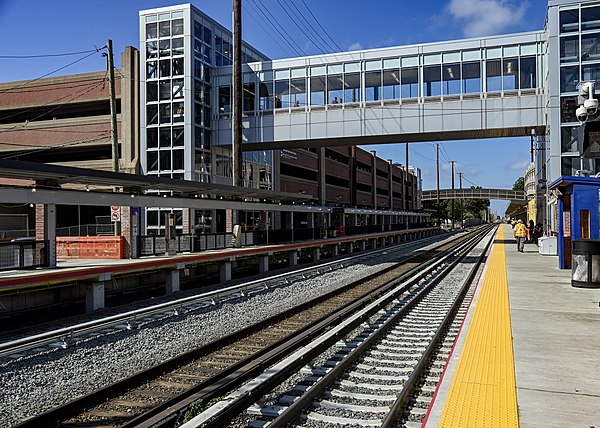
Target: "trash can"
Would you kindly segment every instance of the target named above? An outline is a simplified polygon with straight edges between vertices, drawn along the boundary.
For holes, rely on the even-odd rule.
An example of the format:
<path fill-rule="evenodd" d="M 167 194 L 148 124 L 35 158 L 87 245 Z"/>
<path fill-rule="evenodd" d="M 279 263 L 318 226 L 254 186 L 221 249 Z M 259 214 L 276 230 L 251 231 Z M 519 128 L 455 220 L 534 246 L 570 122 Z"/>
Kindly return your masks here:
<path fill-rule="evenodd" d="M 572 241 L 572 286 L 582 288 L 600 288 L 600 240 L 586 239 L 577 239 Z"/>

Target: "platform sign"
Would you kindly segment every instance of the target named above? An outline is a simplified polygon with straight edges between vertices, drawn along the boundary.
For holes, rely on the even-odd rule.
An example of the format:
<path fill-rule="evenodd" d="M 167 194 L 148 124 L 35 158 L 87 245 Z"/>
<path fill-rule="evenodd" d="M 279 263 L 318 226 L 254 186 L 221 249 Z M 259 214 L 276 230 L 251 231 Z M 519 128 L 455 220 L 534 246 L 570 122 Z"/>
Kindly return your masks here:
<path fill-rule="evenodd" d="M 140 214 L 140 208 L 138 207 L 132 207 L 131 210 L 131 215 L 134 216 L 139 216 Z"/>
<path fill-rule="evenodd" d="M 111 220 L 112 222 L 116 222 L 121 221 L 121 207 L 119 206 L 111 206 Z"/>

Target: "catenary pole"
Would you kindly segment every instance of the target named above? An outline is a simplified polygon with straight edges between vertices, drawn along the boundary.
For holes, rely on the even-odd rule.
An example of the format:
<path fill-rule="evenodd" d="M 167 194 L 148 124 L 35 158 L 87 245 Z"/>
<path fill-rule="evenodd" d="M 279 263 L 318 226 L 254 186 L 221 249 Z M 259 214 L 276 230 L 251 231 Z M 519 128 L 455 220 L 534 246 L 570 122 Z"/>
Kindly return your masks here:
<path fill-rule="evenodd" d="M 461 191 L 460 206 L 460 222 L 461 230 L 463 227 L 463 205 L 462 186 L 462 177 L 463 173 L 461 172 L 458 173 L 459 177 L 459 187 Z"/>

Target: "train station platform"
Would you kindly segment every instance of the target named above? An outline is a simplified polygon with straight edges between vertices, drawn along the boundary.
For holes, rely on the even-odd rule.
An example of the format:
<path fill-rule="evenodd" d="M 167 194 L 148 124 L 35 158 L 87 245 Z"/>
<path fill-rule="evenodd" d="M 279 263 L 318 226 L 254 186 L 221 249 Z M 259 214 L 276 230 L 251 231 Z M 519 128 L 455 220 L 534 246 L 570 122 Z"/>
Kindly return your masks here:
<path fill-rule="evenodd" d="M 558 427 L 600 427 L 600 379 L 597 375 L 600 359 L 600 289 L 584 289 L 571 287 L 571 271 L 557 269 L 557 256 L 546 256 L 539 254 L 537 245 L 526 244 L 524 253 L 518 253 L 510 225 L 501 225 L 470 308 L 423 426 L 428 427 L 492 428 L 503 427 L 539 428 Z"/>

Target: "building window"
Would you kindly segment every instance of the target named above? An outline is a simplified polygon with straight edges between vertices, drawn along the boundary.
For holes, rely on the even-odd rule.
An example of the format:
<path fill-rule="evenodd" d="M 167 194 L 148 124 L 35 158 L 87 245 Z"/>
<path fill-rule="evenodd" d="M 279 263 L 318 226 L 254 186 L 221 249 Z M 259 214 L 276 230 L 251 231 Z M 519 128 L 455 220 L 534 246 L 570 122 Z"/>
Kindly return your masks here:
<path fill-rule="evenodd" d="M 468 62 L 462 64 L 462 91 L 464 94 L 473 93 L 479 93 L 482 91 L 481 76 L 481 67 L 480 62 Z"/>
<path fill-rule="evenodd" d="M 184 53 L 184 39 L 182 38 L 177 38 L 172 40 L 172 53 L 174 56 L 177 55 L 183 55 Z"/>
<path fill-rule="evenodd" d="M 218 106 L 219 106 L 219 114 L 227 113 L 231 113 L 231 86 L 220 86 L 219 89 L 219 99 L 218 97 L 219 102 Z"/>
<path fill-rule="evenodd" d="M 600 34 L 596 33 L 590 34 L 582 35 L 581 42 L 582 50 L 581 61 L 595 61 L 600 60 Z"/>
<path fill-rule="evenodd" d="M 520 62 L 520 66 L 519 70 L 520 74 L 520 89 L 531 89 L 536 88 L 536 57 L 521 57 Z"/>
<path fill-rule="evenodd" d="M 579 126 L 573 127 L 561 127 L 561 153 L 569 153 L 578 152 L 578 139 Z"/>
<path fill-rule="evenodd" d="M 156 39 L 157 37 L 157 23 L 150 23 L 146 24 L 146 39 Z"/>
<path fill-rule="evenodd" d="M 382 99 L 381 92 L 381 85 L 382 87 L 381 78 L 381 71 L 371 71 L 365 73 L 365 97 L 366 101 L 378 101 Z"/>
<path fill-rule="evenodd" d="M 169 80 L 161 80 L 159 83 L 159 90 L 160 100 L 170 100 L 171 98 L 171 81 Z"/>
<path fill-rule="evenodd" d="M 327 78 L 327 98 L 328 104 L 340 104 L 343 100 L 343 84 L 342 75 L 336 74 L 338 75 L 329 75 Z"/>
<path fill-rule="evenodd" d="M 172 83 L 172 87 L 173 99 L 180 99 L 184 97 L 184 80 L 182 79 L 174 79 Z"/>
<path fill-rule="evenodd" d="M 169 37 L 170 35 L 170 23 L 169 21 L 165 21 L 163 22 L 159 22 L 159 37 Z"/>
<path fill-rule="evenodd" d="M 184 73 L 184 58 L 174 58 L 172 61 L 173 65 L 173 69 L 172 70 L 173 76 L 183 75 Z"/>
<path fill-rule="evenodd" d="M 158 90 L 157 83 L 155 80 L 154 82 L 150 82 L 146 83 L 146 100 L 147 102 L 151 102 L 158 101 Z"/>
<path fill-rule="evenodd" d="M 503 90 L 514 90 L 518 89 L 518 62 L 518 58 L 505 58 L 503 61 Z"/>
<path fill-rule="evenodd" d="M 259 82 L 259 107 L 261 111 L 272 110 L 273 108 L 272 104 L 273 100 L 273 81 L 267 81 L 265 82 Z"/>
<path fill-rule="evenodd" d="M 158 146 L 158 129 L 156 128 L 147 128 L 146 132 L 147 136 L 146 140 L 147 144 L 147 148 L 157 148 Z"/>
<path fill-rule="evenodd" d="M 256 94 L 255 83 L 244 83 L 243 86 L 243 111 L 247 112 L 251 112 L 255 110 L 255 104 Z"/>
<path fill-rule="evenodd" d="M 290 93 L 291 95 L 290 102 L 292 103 L 292 107 L 303 107 L 307 105 L 306 84 L 306 79 L 302 78 L 291 79 Z"/>
<path fill-rule="evenodd" d="M 401 95 L 400 90 L 400 85 L 399 70 L 383 70 L 383 100 L 391 100 L 400 99 Z"/>
<path fill-rule="evenodd" d="M 148 61 L 147 64 L 147 73 L 146 75 L 147 79 L 154 79 L 158 77 L 157 68 L 157 61 Z"/>
<path fill-rule="evenodd" d="M 275 94 L 275 108 L 286 108 L 290 107 L 290 101 L 289 103 L 290 98 L 289 93 L 289 80 L 279 80 L 275 81 L 275 91 L 274 96 Z"/>
<path fill-rule="evenodd" d="M 359 73 L 354 73 L 350 74 L 344 74 L 344 92 L 343 96 L 345 103 L 356 103 L 361 101 L 361 92 L 360 77 L 361 77 Z"/>
<path fill-rule="evenodd" d="M 180 149 L 176 150 L 172 150 L 172 169 L 175 170 L 183 170 L 184 168 L 184 150 Z"/>
<path fill-rule="evenodd" d="M 160 40 L 159 43 L 159 55 L 161 58 L 170 56 L 171 52 L 170 51 L 170 45 L 171 41 L 168 39 L 164 40 Z"/>
<path fill-rule="evenodd" d="M 146 42 L 146 55 L 147 59 L 150 59 L 157 58 L 158 54 L 158 49 L 157 42 L 155 41 L 150 41 Z"/>
<path fill-rule="evenodd" d="M 402 83 L 401 88 L 401 94 L 402 98 L 414 98 L 419 97 L 419 77 L 418 68 L 413 68 L 401 69 L 401 79 Z"/>
<path fill-rule="evenodd" d="M 569 62 L 577 62 L 579 59 L 579 36 L 570 36 L 566 37 L 560 37 L 560 59 L 562 63 Z"/>
<path fill-rule="evenodd" d="M 441 96 L 441 70 L 439 64 L 434 66 L 423 67 L 424 94 L 426 96 Z"/>
<path fill-rule="evenodd" d="M 443 80 L 443 84 L 442 91 L 443 95 L 453 95 L 461 93 L 460 72 L 460 64 L 444 64 L 442 68 Z"/>
<path fill-rule="evenodd" d="M 178 35 L 182 35 L 184 31 L 184 24 L 183 19 L 174 19 L 172 22 L 172 34 L 173 36 Z"/>
<path fill-rule="evenodd" d="M 567 67 L 561 67 L 560 72 L 560 83 L 561 93 L 570 92 L 576 92 L 579 81 L 579 66 L 569 66 Z"/>
<path fill-rule="evenodd" d="M 561 175 L 566 176 L 573 176 L 577 173 L 575 172 L 580 169 L 580 159 L 577 157 L 563 157 L 561 160 Z"/>
<path fill-rule="evenodd" d="M 577 32 L 579 29 L 579 9 L 572 9 L 570 10 L 564 10 L 560 12 L 560 33 Z"/>
<path fill-rule="evenodd" d="M 179 126 L 177 127 L 173 127 L 172 130 L 172 146 L 175 147 L 183 147 L 184 145 L 184 127 Z"/>
<path fill-rule="evenodd" d="M 177 103 L 173 103 L 173 121 L 174 123 L 183 122 L 184 120 L 184 103 L 182 102 L 175 102 Z"/>
<path fill-rule="evenodd" d="M 583 65 L 582 68 L 582 73 L 583 81 L 591 81 L 600 82 L 600 64 L 595 64 L 591 65 Z"/>
<path fill-rule="evenodd" d="M 310 82 L 310 104 L 314 106 L 324 105 L 325 101 L 325 77 L 311 77 Z"/>
<path fill-rule="evenodd" d="M 165 104 L 160 104 L 159 110 L 160 124 L 167 124 L 171 123 L 171 106 L 170 102 Z"/>
<path fill-rule="evenodd" d="M 154 104 L 154 105 L 151 104 L 146 106 L 147 112 L 147 125 L 157 125 L 158 123 L 158 106 Z"/>
<path fill-rule="evenodd" d="M 486 78 L 487 88 L 487 92 L 502 91 L 502 75 L 501 60 L 488 60 L 486 64 L 486 72 L 487 80 Z"/>
<path fill-rule="evenodd" d="M 158 163 L 158 151 L 148 151 L 147 154 L 147 172 L 151 172 L 158 171 L 159 166 Z"/>
<path fill-rule="evenodd" d="M 166 59 L 168 60 L 161 60 L 159 64 L 160 68 L 159 77 L 163 78 L 168 77 L 170 77 L 171 73 L 171 64 L 170 60 Z"/>
<path fill-rule="evenodd" d="M 160 138 L 160 142 L 159 146 L 162 148 L 170 148 L 171 146 L 171 128 L 169 127 L 161 127 L 159 133 Z"/>
<path fill-rule="evenodd" d="M 587 7 L 581 9 L 581 31 L 594 30 L 600 29 L 600 7 L 596 6 L 597 7 Z"/>

